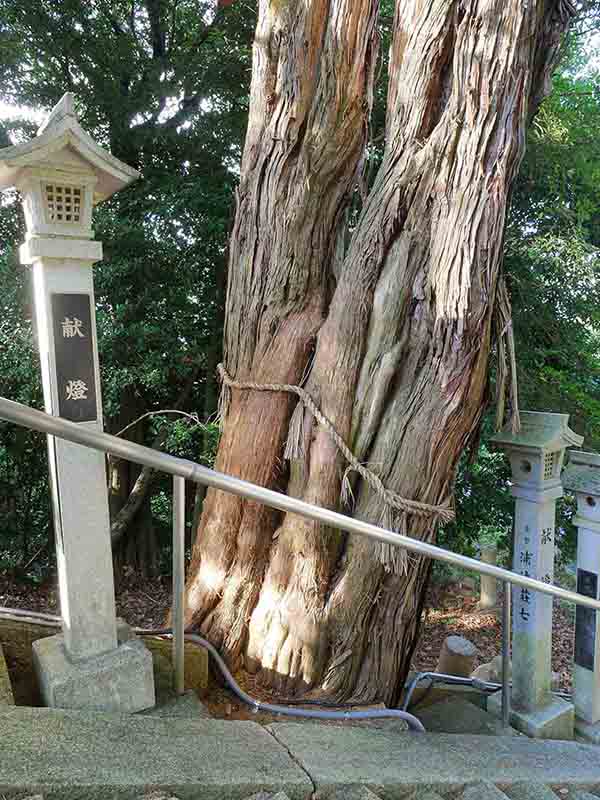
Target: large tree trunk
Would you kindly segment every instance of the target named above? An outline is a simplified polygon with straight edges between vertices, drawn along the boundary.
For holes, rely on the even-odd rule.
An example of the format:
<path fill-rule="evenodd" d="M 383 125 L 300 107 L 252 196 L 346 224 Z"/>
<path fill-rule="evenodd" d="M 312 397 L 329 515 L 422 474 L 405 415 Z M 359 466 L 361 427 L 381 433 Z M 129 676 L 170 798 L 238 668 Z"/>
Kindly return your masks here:
<path fill-rule="evenodd" d="M 366 140 L 372 78 L 376 56 L 376 0 L 313 0 L 299 5 L 261 0 L 255 45 L 250 114 L 231 248 L 225 331 L 225 361 L 231 374 L 261 382 L 300 383 L 329 303 L 335 240 L 360 166 Z M 248 621 L 256 602 L 278 516 L 273 511 L 219 492 L 209 492 L 204 504 L 200 535 L 193 553 L 188 591 L 188 610 L 204 631 L 233 655 L 242 653 Z M 289 396 L 234 391 L 217 457 L 216 468 L 267 486 L 285 487 L 282 453 L 293 403 Z"/>
<path fill-rule="evenodd" d="M 370 464 L 386 487 L 407 498 L 438 505 L 449 501 L 459 455 L 475 434 L 485 408 L 488 362 L 508 197 L 523 151 L 526 126 L 544 92 L 571 9 L 564 2 L 508 0 L 406 0 L 397 4 L 389 77 L 385 157 L 336 278 L 335 291 L 328 295 L 328 269 L 339 231 L 340 215 L 364 145 L 361 97 L 370 95 L 369 79 L 374 7 L 365 2 L 333 0 L 294 14 L 291 24 L 308 23 L 311 9 L 321 11 L 310 26 L 278 38 L 280 63 L 274 91 L 276 105 L 313 72 L 326 90 L 312 94 L 303 140 L 284 158 L 277 150 L 285 144 L 260 124 L 268 111 L 270 81 L 260 81 L 273 14 L 262 7 L 258 31 L 250 127 L 242 171 L 242 192 L 233 238 L 226 326 L 226 367 L 239 381 L 298 383 L 309 368 L 306 389 L 361 462 Z M 209 496 L 198 534 L 188 592 L 190 617 L 233 656 L 245 653 L 247 666 L 286 692 L 319 684 L 340 698 L 397 700 L 416 641 L 429 564 L 379 545 L 345 536 L 294 516 L 279 517 L 271 512 L 215 493 Z M 290 395 L 234 391 L 219 452 L 218 468 L 267 485 L 284 485 L 285 473 L 277 469 L 289 423 Z M 327 430 L 304 412 L 304 451 L 291 463 L 287 492 L 327 507 L 338 507 L 344 462 Z M 354 483 L 354 515 L 375 523 L 386 521 L 418 538 L 434 539 L 436 516 L 391 515 L 380 495 L 362 481 Z M 302 186 L 297 175 L 308 130 L 314 169 Z M 348 38 L 332 66 L 327 49 L 341 33 Z M 324 128 L 328 149 L 314 162 L 315 144 Z M 301 36 L 315 57 L 306 68 L 307 51 L 293 46 Z M 358 110 L 352 127 L 347 124 L 349 101 Z M 322 24 L 315 39 L 307 37 L 318 19 Z"/>

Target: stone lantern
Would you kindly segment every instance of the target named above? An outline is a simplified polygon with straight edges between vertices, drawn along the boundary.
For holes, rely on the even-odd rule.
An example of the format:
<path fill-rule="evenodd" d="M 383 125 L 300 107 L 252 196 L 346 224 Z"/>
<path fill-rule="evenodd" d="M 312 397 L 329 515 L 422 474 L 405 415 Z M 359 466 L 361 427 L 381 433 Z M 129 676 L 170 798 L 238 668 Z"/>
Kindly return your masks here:
<path fill-rule="evenodd" d="M 22 195 L 27 227 L 26 242 L 20 247 L 21 262 L 32 266 L 35 307 L 46 412 L 101 431 L 103 426 L 92 265 L 102 258 L 102 244 L 93 240 L 92 207 L 135 180 L 139 173 L 104 150 L 81 128 L 74 111 L 73 95 L 65 94 L 32 141 L 0 150 L 0 189 L 16 187 Z M 90 707 L 108 710 L 135 711 L 155 705 L 151 655 L 140 641 L 122 627 L 117 633 L 105 461 L 105 454 L 49 436 L 48 443 L 63 634 L 34 642 L 34 660 L 46 705 L 73 708 Z"/>
<path fill-rule="evenodd" d="M 520 433 L 506 430 L 493 437 L 491 442 L 506 452 L 511 464 L 512 478 L 511 492 L 515 498 L 513 571 L 553 584 L 554 563 L 555 503 L 563 494 L 560 478 L 566 447 L 581 445 L 583 439 L 568 427 L 568 415 L 542 412 L 522 412 Z M 511 724 L 531 736 L 542 738 L 573 738 L 573 705 L 551 695 L 552 598 L 520 587 L 514 587 L 512 596 L 513 618 L 513 681 L 511 701 Z M 499 698 L 492 696 L 489 705 L 490 710 L 499 711 Z"/>
<path fill-rule="evenodd" d="M 563 477 L 563 484 L 565 488 L 575 493 L 577 501 L 577 515 L 573 520 L 578 529 L 577 550 L 577 592 L 599 600 L 600 564 L 600 454 L 573 451 Z M 575 730 L 583 738 L 596 744 L 600 743 L 600 634 L 598 614 L 594 609 L 576 606 L 576 619 L 574 665 L 574 682 Z"/>

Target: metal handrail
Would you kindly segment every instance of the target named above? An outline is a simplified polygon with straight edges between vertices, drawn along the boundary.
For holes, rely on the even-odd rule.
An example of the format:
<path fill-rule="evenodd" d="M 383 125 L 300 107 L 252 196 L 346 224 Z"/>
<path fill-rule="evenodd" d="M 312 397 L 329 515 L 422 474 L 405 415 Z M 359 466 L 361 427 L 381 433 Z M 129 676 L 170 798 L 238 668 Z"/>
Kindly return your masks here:
<path fill-rule="evenodd" d="M 0 397 L 0 418 L 5 420 L 79 444 L 198 483 L 256 501 L 285 512 L 295 513 L 326 525 L 400 547 L 428 557 L 483 574 L 600 611 L 600 601 L 511 571 L 470 557 L 454 553 L 445 549 L 312 504 L 213 470 L 191 461 L 177 457 L 62 419 Z"/>
<path fill-rule="evenodd" d="M 323 508 L 258 485 L 218 472 L 186 459 L 176 457 L 37 410 L 16 402 L 0 397 L 0 419 L 125 459 L 175 476 L 174 485 L 174 543 L 174 568 L 178 577 L 177 586 L 181 589 L 180 561 L 183 520 L 181 478 L 253 500 L 282 511 L 296 514 L 338 529 L 402 548 L 426 557 L 494 577 L 504 583 L 503 620 L 503 668 L 502 713 L 504 724 L 508 726 L 509 710 L 508 683 L 508 666 L 510 643 L 510 616 L 511 586 L 516 585 L 600 611 L 600 601 L 469 557 L 454 553 L 434 545 L 393 532 L 332 510 Z M 179 682 L 183 665 L 183 615 L 179 596 L 174 602 L 177 622 L 174 632 L 174 651 L 177 656 Z"/>

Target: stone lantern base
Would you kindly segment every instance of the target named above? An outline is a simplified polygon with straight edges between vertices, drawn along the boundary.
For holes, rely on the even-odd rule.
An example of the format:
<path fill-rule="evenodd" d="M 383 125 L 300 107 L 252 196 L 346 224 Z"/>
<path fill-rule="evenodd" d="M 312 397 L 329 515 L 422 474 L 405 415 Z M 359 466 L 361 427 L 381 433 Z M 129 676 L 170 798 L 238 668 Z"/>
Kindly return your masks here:
<path fill-rule="evenodd" d="M 122 622 L 118 627 L 119 645 L 115 650 L 87 659 L 75 661 L 70 659 L 66 651 L 62 634 L 38 640 L 33 643 L 33 661 L 45 706 L 56 708 L 85 709 L 113 712 L 132 713 L 153 707 L 155 703 L 155 695 L 152 654 Z"/>
<path fill-rule="evenodd" d="M 511 707 L 510 714 L 510 723 L 512 727 L 532 738 L 570 740 L 574 739 L 574 706 L 561 698 L 551 697 L 548 703 L 531 711 L 522 711 Z M 487 711 L 501 718 L 501 692 L 496 692 L 487 699 Z"/>

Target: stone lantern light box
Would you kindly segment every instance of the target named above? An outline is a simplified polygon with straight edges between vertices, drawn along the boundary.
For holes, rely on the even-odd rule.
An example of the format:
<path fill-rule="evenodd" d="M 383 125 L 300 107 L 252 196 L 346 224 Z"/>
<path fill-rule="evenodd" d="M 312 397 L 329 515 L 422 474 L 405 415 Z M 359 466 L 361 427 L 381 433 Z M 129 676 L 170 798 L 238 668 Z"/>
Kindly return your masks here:
<path fill-rule="evenodd" d="M 564 477 L 564 487 L 576 494 L 579 515 L 600 525 L 600 454 L 575 451 L 571 451 L 568 468 Z"/>
<path fill-rule="evenodd" d="M 506 451 L 510 461 L 514 486 L 545 488 L 560 485 L 560 479 L 566 448 L 581 445 L 583 438 L 571 430 L 568 424 L 569 414 L 525 411 L 521 413 L 521 430 L 517 433 L 507 430 L 495 435 L 492 440 L 496 446 Z"/>
<path fill-rule="evenodd" d="M 60 236 L 88 239 L 93 237 L 91 222 L 93 205 L 107 198 L 137 178 L 139 173 L 113 156 L 97 144 L 81 127 L 75 114 L 72 93 L 66 93 L 30 142 L 2 149 L 0 153 L 0 189 L 16 186 L 23 196 L 27 228 L 27 238 Z"/>

